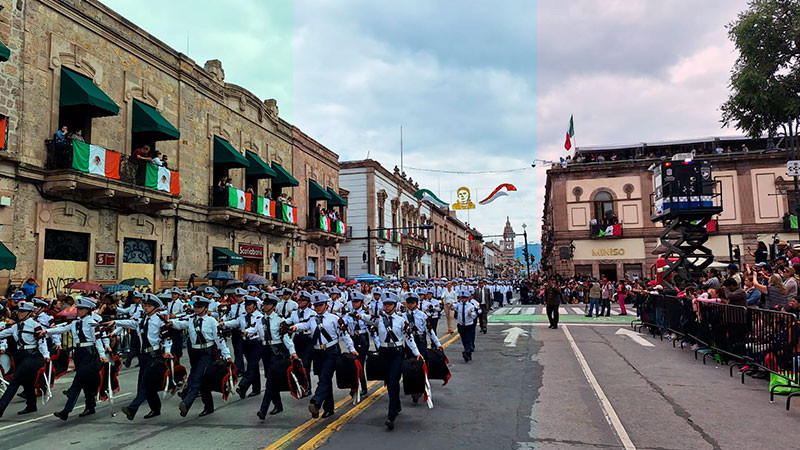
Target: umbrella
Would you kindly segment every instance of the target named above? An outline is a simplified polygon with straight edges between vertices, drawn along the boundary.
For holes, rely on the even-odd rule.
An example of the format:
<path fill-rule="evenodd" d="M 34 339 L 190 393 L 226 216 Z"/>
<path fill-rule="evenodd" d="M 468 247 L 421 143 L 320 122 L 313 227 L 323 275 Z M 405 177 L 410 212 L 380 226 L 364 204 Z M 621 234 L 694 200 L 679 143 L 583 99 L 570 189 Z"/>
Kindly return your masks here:
<path fill-rule="evenodd" d="M 131 286 L 148 286 L 151 284 L 147 279 L 139 278 L 132 278 L 121 281 L 120 284 Z"/>
<path fill-rule="evenodd" d="M 243 279 L 246 283 L 253 284 L 269 284 L 268 280 L 264 277 L 260 275 L 253 273 L 249 273 L 244 275 Z"/>
<path fill-rule="evenodd" d="M 337 282 L 342 283 L 346 281 L 344 278 L 338 277 L 334 280 Z"/>
<path fill-rule="evenodd" d="M 358 280 L 350 280 L 346 282 L 343 284 L 346 286 L 352 286 L 358 283 Z"/>
<path fill-rule="evenodd" d="M 87 282 L 73 282 L 65 285 L 64 288 L 67 289 L 72 290 L 85 291 L 102 292 L 103 288 L 99 285 Z"/>
<path fill-rule="evenodd" d="M 317 278 L 313 276 L 306 276 L 298 278 L 298 281 L 317 281 Z"/>
<path fill-rule="evenodd" d="M 321 281 L 335 281 L 336 279 L 335 275 L 327 274 L 321 277 Z"/>
<path fill-rule="evenodd" d="M 216 270 L 218 271 L 213 271 L 209 273 L 204 277 L 205 279 L 216 280 L 232 280 L 235 278 L 228 272 L 222 271 Z"/>
<path fill-rule="evenodd" d="M 353 277 L 353 279 L 360 281 L 383 281 L 383 278 L 373 274 L 366 273 L 364 274 L 360 274 Z"/>
<path fill-rule="evenodd" d="M 123 291 L 129 291 L 133 290 L 133 287 L 128 285 L 120 284 L 115 284 L 107 286 L 104 289 L 105 292 L 110 293 L 118 292 Z"/>
<path fill-rule="evenodd" d="M 57 318 L 69 318 L 76 317 L 77 315 L 77 307 L 75 306 L 70 306 L 58 312 L 55 316 Z"/>

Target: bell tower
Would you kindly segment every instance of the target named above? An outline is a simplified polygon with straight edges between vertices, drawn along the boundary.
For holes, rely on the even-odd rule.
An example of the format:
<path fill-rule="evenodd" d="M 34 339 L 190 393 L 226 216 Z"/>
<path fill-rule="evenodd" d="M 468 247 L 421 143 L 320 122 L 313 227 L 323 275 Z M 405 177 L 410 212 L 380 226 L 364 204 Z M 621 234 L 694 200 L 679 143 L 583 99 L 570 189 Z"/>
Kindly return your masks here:
<path fill-rule="evenodd" d="M 515 250 L 514 246 L 515 234 L 510 222 L 508 215 L 507 220 L 504 228 L 503 235 L 502 251 L 502 255 L 504 259 L 514 259 L 515 255 Z"/>

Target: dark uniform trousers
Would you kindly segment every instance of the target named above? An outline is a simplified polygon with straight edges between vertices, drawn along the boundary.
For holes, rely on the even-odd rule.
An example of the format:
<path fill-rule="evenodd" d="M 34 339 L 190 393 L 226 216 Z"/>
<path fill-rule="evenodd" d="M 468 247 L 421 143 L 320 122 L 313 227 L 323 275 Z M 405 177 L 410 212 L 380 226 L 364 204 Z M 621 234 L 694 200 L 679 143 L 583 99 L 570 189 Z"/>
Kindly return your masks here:
<path fill-rule="evenodd" d="M 138 334 L 134 332 L 130 332 L 129 336 L 130 346 L 128 355 L 125 362 L 126 365 L 130 365 L 134 357 L 138 357 L 140 354 L 141 343 Z M 141 366 L 141 359 L 139 359 L 139 363 Z"/>
<path fill-rule="evenodd" d="M 213 411 L 214 405 L 211 390 L 203 388 L 203 382 L 205 374 L 216 358 L 216 346 L 203 349 L 194 349 L 190 347 L 187 350 L 191 366 L 191 372 L 188 378 L 186 394 L 183 401 L 189 408 L 200 394 L 204 407 Z"/>
<path fill-rule="evenodd" d="M 261 361 L 263 348 L 259 339 L 248 339 L 243 341 L 243 350 L 247 362 L 246 369 L 239 383 L 239 387 L 245 390 L 252 386 L 254 392 L 261 392 L 261 379 L 259 369 L 259 362 Z"/>
<path fill-rule="evenodd" d="M 183 355 L 184 339 L 184 332 L 180 330 L 170 329 L 169 335 L 172 341 L 171 353 L 174 358 L 175 364 L 179 364 L 180 359 Z"/>
<path fill-rule="evenodd" d="M 28 351 L 26 350 L 19 350 L 14 353 L 14 357 L 16 368 L 13 376 L 9 383 L 5 392 L 0 399 L 0 418 L 9 404 L 14 397 L 20 386 L 23 388 L 23 393 L 27 406 L 36 410 L 36 400 L 35 387 L 36 375 L 38 371 L 44 364 L 44 359 L 37 350 Z"/>
<path fill-rule="evenodd" d="M 161 401 L 156 388 L 155 379 L 153 372 L 156 368 L 158 364 L 162 364 L 159 358 L 157 352 L 141 352 L 139 355 L 140 364 L 137 383 L 137 394 L 128 407 L 135 413 L 146 400 L 149 405 L 152 412 L 156 413 L 160 413 L 161 407 Z"/>
<path fill-rule="evenodd" d="M 313 349 L 313 357 L 314 371 L 318 376 L 318 384 L 312 400 L 316 405 L 321 405 L 324 411 L 334 411 L 333 382 L 333 378 L 335 371 L 337 358 L 341 352 L 337 341 L 335 342 L 323 350 Z"/>
<path fill-rule="evenodd" d="M 277 408 L 283 408 L 280 391 L 270 384 L 270 380 L 274 374 L 271 374 L 273 366 L 281 360 L 288 358 L 288 352 L 283 344 L 277 345 L 267 345 L 263 346 L 262 358 L 264 363 L 265 369 L 266 383 L 265 390 L 260 409 L 261 412 L 266 413 L 269 408 L 271 402 Z"/>
<path fill-rule="evenodd" d="M 231 342 L 233 350 L 234 362 L 238 373 L 244 373 L 246 369 L 245 365 L 244 356 L 243 345 L 244 339 L 241 330 L 235 329 L 231 331 Z"/>
<path fill-rule="evenodd" d="M 402 373 L 402 364 L 404 359 L 404 352 L 403 347 L 397 347 L 391 348 L 385 347 L 381 347 L 378 352 L 386 365 L 387 369 L 387 379 L 385 380 L 389 398 L 388 419 L 393 421 L 401 410 L 400 397 L 400 380 Z"/>
<path fill-rule="evenodd" d="M 78 347 L 74 349 L 73 359 L 75 366 L 75 375 L 72 383 L 67 391 L 67 401 L 63 411 L 68 413 L 73 410 L 77 402 L 80 392 L 83 391 L 85 400 L 85 405 L 87 410 L 91 410 L 95 408 L 96 404 L 96 396 L 101 379 L 99 373 L 100 368 L 99 363 L 99 359 L 96 347 Z"/>
<path fill-rule="evenodd" d="M 370 345 L 370 341 L 368 332 L 364 332 L 363 334 L 353 334 L 352 337 L 355 349 L 359 353 L 357 358 L 361 364 L 362 368 L 361 379 L 361 386 L 362 390 L 367 390 L 367 383 L 365 369 L 365 362 Z"/>
<path fill-rule="evenodd" d="M 414 332 L 413 335 L 415 343 L 420 353 L 424 354 L 425 350 L 427 347 L 427 337 L 425 333 L 420 333 Z M 411 349 L 407 346 L 405 346 L 405 354 L 406 358 L 415 358 Z"/>
<path fill-rule="evenodd" d="M 557 326 L 559 321 L 559 310 L 558 312 L 559 304 L 554 305 L 546 304 L 546 313 L 551 326 Z"/>
<path fill-rule="evenodd" d="M 481 331 L 485 331 L 487 330 L 488 318 L 488 314 L 489 308 L 486 304 L 482 304 L 480 305 L 481 309 L 481 313 L 478 316 L 479 323 Z"/>
<path fill-rule="evenodd" d="M 311 371 L 314 351 L 312 337 L 306 334 L 298 333 L 294 336 L 293 342 L 295 346 L 296 353 L 301 360 L 308 374 L 307 381 L 308 385 L 305 387 L 310 391 L 312 387 L 311 376 Z"/>
<path fill-rule="evenodd" d="M 469 325 L 458 324 L 457 327 L 458 332 L 461 338 L 462 344 L 464 348 L 464 354 L 471 355 L 474 350 L 476 324 L 474 321 L 473 324 Z"/>

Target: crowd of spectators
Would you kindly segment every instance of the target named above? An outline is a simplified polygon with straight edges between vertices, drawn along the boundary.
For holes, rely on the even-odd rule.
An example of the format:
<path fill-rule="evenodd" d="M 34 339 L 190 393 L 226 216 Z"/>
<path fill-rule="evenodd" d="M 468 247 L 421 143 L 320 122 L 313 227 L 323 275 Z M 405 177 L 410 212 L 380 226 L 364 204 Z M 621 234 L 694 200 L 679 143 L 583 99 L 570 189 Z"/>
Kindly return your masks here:
<path fill-rule="evenodd" d="M 750 153 L 750 148 L 745 144 L 735 146 L 718 144 L 714 145 L 704 146 L 700 145 L 688 148 L 680 147 L 656 147 L 652 150 L 648 149 L 633 149 L 594 151 L 581 151 L 573 156 L 560 157 L 560 164 L 565 167 L 571 164 L 582 164 L 599 163 L 668 158 L 679 153 L 690 153 L 696 156 L 701 155 L 716 155 L 738 153 Z M 766 150 L 778 150 L 775 146 L 768 143 Z"/>

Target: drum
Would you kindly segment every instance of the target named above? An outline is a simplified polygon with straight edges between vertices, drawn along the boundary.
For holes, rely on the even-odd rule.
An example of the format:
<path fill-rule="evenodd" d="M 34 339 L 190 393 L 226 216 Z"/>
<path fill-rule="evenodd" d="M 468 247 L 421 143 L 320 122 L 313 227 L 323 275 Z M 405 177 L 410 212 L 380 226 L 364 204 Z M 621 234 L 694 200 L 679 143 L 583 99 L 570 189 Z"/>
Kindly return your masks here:
<path fill-rule="evenodd" d="M 417 359 L 407 359 L 403 361 L 402 369 L 403 379 L 403 387 L 405 395 L 418 394 L 425 394 L 425 383 L 426 377 L 425 373 L 426 369 L 424 361 Z"/>
<path fill-rule="evenodd" d="M 425 359 L 427 364 L 428 374 L 428 378 L 434 380 L 444 380 L 443 385 L 446 385 L 451 377 L 451 373 L 448 367 L 449 361 L 444 352 L 437 349 L 428 349 L 426 352 Z"/>
<path fill-rule="evenodd" d="M 368 352 L 366 360 L 366 372 L 367 380 L 372 381 L 378 380 L 379 381 L 385 381 L 388 375 L 388 369 L 386 363 L 379 353 L 380 352 Z"/>
<path fill-rule="evenodd" d="M 237 382 L 237 376 L 235 366 L 223 360 L 219 359 L 211 364 L 205 373 L 203 379 L 203 389 L 207 389 L 216 392 L 222 393 L 223 400 L 227 401 L 228 397 L 232 392 Z"/>
<path fill-rule="evenodd" d="M 336 367 L 336 378 L 337 388 L 342 389 L 357 389 L 359 385 L 361 373 L 361 364 L 355 355 L 348 353 L 344 353 L 337 356 Z"/>
<path fill-rule="evenodd" d="M 13 377 L 15 367 L 13 358 L 7 353 L 2 353 L 4 354 L 0 354 L 0 375 L 4 379 L 8 381 Z"/>

